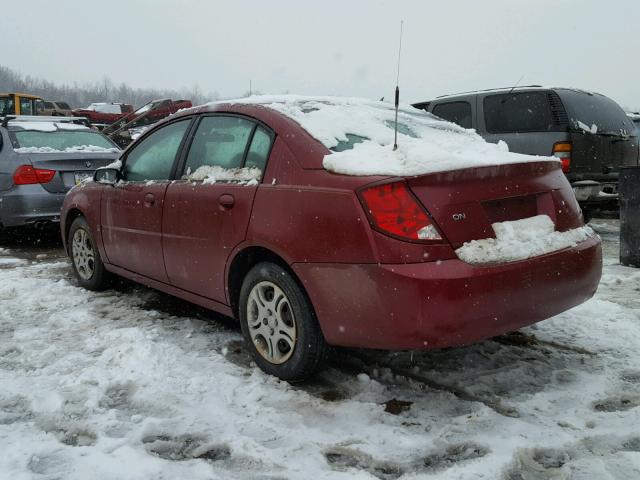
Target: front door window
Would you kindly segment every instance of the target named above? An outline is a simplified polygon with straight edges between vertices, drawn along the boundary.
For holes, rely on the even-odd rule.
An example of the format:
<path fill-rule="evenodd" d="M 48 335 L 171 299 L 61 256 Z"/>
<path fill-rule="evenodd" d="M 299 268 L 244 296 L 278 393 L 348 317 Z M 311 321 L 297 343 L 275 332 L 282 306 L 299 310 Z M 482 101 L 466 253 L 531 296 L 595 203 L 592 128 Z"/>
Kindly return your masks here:
<path fill-rule="evenodd" d="M 123 180 L 136 182 L 143 181 L 162 181 L 170 178 L 175 159 L 183 138 L 190 123 L 190 119 L 186 119 L 168 125 L 156 131 L 140 142 L 126 158 L 123 170 Z"/>

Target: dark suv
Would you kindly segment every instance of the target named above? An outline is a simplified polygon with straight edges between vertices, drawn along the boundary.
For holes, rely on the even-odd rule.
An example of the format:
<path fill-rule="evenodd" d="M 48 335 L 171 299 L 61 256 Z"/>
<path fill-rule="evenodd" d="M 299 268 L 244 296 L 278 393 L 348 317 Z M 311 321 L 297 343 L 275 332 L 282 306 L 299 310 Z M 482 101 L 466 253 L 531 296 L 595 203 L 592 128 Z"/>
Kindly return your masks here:
<path fill-rule="evenodd" d="M 637 165 L 639 161 L 638 134 L 632 121 L 614 101 L 603 95 L 571 88 L 544 88 L 539 85 L 507 89 L 479 91 L 440 97 L 432 101 L 417 103 L 413 106 L 430 112 L 437 116 L 468 128 L 473 128 L 488 141 L 496 143 L 501 140 L 505 141 L 513 152 L 547 156 L 554 155 L 561 159 L 563 170 L 572 184 L 574 191 L 586 217 L 595 209 L 616 209 L 618 170 L 621 166 Z"/>

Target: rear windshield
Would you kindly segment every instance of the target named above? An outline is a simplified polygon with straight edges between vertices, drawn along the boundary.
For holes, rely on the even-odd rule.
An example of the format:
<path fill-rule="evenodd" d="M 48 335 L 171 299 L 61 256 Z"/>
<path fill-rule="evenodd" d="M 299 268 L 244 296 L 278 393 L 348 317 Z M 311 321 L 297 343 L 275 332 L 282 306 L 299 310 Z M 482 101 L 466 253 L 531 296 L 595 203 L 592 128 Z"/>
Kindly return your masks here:
<path fill-rule="evenodd" d="M 560 96 L 567 111 L 572 128 L 593 133 L 625 134 L 634 133 L 634 127 L 631 121 L 619 105 L 608 97 L 599 94 L 569 90 L 558 90 L 557 92 Z"/>
<path fill-rule="evenodd" d="M 63 151 L 71 149 L 86 149 L 92 147 L 97 147 L 101 149 L 113 149 L 116 147 L 106 138 L 102 134 L 90 131 L 61 131 L 49 132 L 24 130 L 26 131 L 14 131 L 13 134 L 17 144 L 15 148 L 37 148 L 50 149 L 56 151 Z"/>

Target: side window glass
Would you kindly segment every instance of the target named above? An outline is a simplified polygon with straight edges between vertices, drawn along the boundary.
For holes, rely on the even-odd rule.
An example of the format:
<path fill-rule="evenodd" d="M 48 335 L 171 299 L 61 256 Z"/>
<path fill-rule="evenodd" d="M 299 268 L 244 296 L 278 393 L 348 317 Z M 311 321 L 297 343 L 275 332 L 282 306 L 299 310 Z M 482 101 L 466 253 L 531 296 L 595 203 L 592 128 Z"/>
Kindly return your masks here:
<path fill-rule="evenodd" d="M 245 164 L 246 167 L 257 168 L 262 172 L 264 172 L 266 164 L 271 148 L 272 138 L 269 132 L 261 126 L 258 126 L 254 134 L 247 156 Z"/>
<path fill-rule="evenodd" d="M 441 118 L 457 124 L 464 128 L 472 128 L 472 112 L 470 103 L 463 101 L 452 102 L 436 105 L 433 110 L 433 114 Z"/>
<path fill-rule="evenodd" d="M 125 161 L 123 176 L 126 181 L 169 180 L 172 168 L 182 140 L 191 120 L 187 119 L 163 127 L 146 138 L 129 153 Z"/>
<path fill-rule="evenodd" d="M 23 97 L 20 97 L 20 105 L 21 115 L 33 115 L 34 113 L 32 107 L 32 103 L 31 99 Z"/>
<path fill-rule="evenodd" d="M 192 179 L 203 179 L 211 169 L 210 167 L 219 167 L 223 169 L 234 169 L 243 167 L 244 154 L 254 123 L 243 118 L 228 116 L 210 116 L 202 118 L 194 137 L 187 158 L 185 168 L 185 175 Z"/>
<path fill-rule="evenodd" d="M 483 103 L 486 128 L 488 133 L 513 133 L 517 132 L 548 131 L 553 130 L 554 122 L 550 104 L 546 92 L 524 92 L 520 93 L 492 95 L 485 98 Z"/>

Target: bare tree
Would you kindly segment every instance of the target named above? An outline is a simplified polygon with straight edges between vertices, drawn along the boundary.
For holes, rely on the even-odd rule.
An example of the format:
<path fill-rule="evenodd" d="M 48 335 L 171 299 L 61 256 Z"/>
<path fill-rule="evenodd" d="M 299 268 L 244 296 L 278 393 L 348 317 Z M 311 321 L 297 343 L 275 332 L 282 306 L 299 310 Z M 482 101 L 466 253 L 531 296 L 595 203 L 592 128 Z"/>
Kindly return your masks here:
<path fill-rule="evenodd" d="M 38 95 L 47 100 L 66 102 L 74 108 L 84 107 L 93 102 L 119 102 L 128 103 L 138 107 L 152 100 L 160 98 L 187 99 L 192 101 L 196 105 L 219 99 L 218 92 L 203 93 L 200 87 L 196 84 L 190 89 L 183 88 L 179 90 L 169 89 L 133 88 L 123 82 L 117 85 L 107 76 L 102 77 L 102 81 L 90 82 L 79 85 L 76 81 L 72 84 L 56 84 L 45 79 L 22 74 L 5 66 L 0 65 L 0 92 L 22 92 Z"/>

